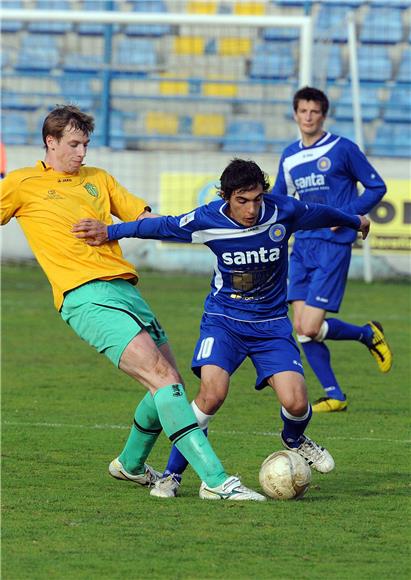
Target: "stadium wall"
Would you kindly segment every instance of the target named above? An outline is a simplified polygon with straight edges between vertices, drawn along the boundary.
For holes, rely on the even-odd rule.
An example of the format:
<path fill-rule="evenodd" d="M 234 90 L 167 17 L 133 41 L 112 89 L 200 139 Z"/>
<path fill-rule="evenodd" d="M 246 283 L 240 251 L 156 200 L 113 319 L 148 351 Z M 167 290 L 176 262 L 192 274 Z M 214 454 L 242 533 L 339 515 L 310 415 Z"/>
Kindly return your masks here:
<path fill-rule="evenodd" d="M 195 199 L 189 207 L 182 207 L 179 196 L 167 192 L 167 201 L 164 205 L 164 189 L 168 183 L 163 176 L 170 177 L 170 166 L 174 175 L 189 174 L 191 166 L 196 168 L 196 173 L 217 179 L 233 155 L 229 153 L 205 153 L 192 151 L 187 155 L 182 152 L 122 151 L 91 147 L 87 159 L 87 164 L 103 167 L 112 174 L 133 193 L 146 199 L 154 211 L 162 213 L 183 213 L 199 203 Z M 396 200 L 389 188 L 387 195 L 384 199 L 388 205 L 383 208 L 381 223 L 373 223 L 373 230 L 383 225 L 388 235 L 398 240 L 398 229 L 405 243 L 373 251 L 372 260 L 374 278 L 386 278 L 411 276 L 411 256 L 406 247 L 410 239 L 410 214 L 411 202 L 410 193 L 411 177 L 410 166 L 405 160 L 388 158 L 371 158 L 371 162 L 390 184 L 402 183 L 401 200 Z M 207 249 L 173 245 L 171 250 L 169 245 L 151 241 L 123 240 L 122 245 L 126 258 L 138 265 L 163 270 L 181 270 L 202 273 L 210 272 L 214 266 L 213 256 Z M 2 228 L 1 243 L 1 261 L 16 261 L 33 260 L 33 255 L 16 220 L 12 221 Z M 43 158 L 43 151 L 37 147 L 10 146 L 7 151 L 8 159 L 8 171 L 35 163 L 39 159 Z M 279 158 L 269 154 L 253 154 L 252 158 L 273 178 L 277 169 Z M 363 271 L 361 250 L 354 250 L 349 277 L 362 279 Z M 193 260 L 193 251 L 197 252 Z M 392 247 L 399 247 L 394 252 Z"/>

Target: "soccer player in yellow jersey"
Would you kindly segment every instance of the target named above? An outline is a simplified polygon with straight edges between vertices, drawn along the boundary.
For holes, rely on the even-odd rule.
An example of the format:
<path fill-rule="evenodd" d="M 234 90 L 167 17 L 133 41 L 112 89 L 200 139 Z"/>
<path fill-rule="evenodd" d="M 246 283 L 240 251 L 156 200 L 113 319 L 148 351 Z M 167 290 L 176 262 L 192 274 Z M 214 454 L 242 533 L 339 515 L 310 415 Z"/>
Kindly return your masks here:
<path fill-rule="evenodd" d="M 1 223 L 6 225 L 12 217 L 17 218 L 34 252 L 52 287 L 55 305 L 64 320 L 80 337 L 106 356 L 120 369 L 143 385 L 148 391 L 136 409 L 130 434 L 121 454 L 109 464 L 109 472 L 113 477 L 150 487 L 162 476 L 145 462 L 162 429 L 187 459 L 207 487 L 215 492 L 213 499 L 246 500 L 265 500 L 263 496 L 243 486 L 237 477 L 228 477 L 206 437 L 198 425 L 195 413 L 189 404 L 165 333 L 137 288 L 138 275 L 133 265 L 124 259 L 117 241 L 94 248 L 72 234 L 72 226 L 82 218 L 94 218 L 111 224 L 113 215 L 126 222 L 151 216 L 147 203 L 129 192 L 104 170 L 83 165 L 94 124 L 93 118 L 72 105 L 56 107 L 45 119 L 42 131 L 46 158 L 33 166 L 10 172 L 1 183 Z"/>

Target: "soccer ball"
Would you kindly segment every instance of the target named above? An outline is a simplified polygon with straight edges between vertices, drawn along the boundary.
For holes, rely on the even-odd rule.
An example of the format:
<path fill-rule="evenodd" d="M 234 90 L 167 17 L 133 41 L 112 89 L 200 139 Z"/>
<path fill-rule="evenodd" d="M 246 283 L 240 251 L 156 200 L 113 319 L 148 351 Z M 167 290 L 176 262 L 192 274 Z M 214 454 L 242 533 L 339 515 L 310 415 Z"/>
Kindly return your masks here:
<path fill-rule="evenodd" d="M 271 498 L 279 500 L 297 499 L 302 497 L 306 492 L 310 484 L 311 478 L 311 469 L 303 458 L 297 452 L 286 450 L 282 450 L 273 453 L 266 458 L 261 466 L 259 474 L 259 480 L 264 493 Z"/>

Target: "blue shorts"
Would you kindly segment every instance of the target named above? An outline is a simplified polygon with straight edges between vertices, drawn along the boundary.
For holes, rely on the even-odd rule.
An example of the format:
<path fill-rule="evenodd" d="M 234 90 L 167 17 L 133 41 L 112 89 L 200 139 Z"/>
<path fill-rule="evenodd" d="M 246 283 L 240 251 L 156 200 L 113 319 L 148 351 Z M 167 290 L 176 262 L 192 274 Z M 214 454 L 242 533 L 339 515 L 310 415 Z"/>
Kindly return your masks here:
<path fill-rule="evenodd" d="M 199 378 L 201 374 L 201 367 L 205 365 L 215 365 L 226 370 L 231 376 L 247 357 L 251 359 L 257 372 L 256 389 L 259 390 L 267 386 L 267 379 L 280 372 L 287 371 L 293 371 L 304 374 L 300 353 L 292 334 L 292 326 L 290 321 L 287 317 L 276 320 L 263 322 L 246 322 L 234 320 L 224 316 L 204 314 L 200 326 L 200 337 L 196 345 L 192 361 L 192 370 Z"/>
<path fill-rule="evenodd" d="M 291 302 L 302 299 L 308 305 L 332 312 L 338 312 L 344 295 L 351 255 L 351 245 L 334 243 L 320 239 L 296 239 L 290 256 L 289 271 L 289 282 L 287 300 Z"/>

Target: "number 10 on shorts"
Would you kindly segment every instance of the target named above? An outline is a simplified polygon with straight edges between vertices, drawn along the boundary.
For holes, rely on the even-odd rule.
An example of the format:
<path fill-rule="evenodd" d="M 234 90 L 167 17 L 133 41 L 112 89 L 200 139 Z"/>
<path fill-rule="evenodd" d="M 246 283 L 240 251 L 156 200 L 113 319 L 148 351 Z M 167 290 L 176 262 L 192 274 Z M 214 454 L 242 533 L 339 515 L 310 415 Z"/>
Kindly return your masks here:
<path fill-rule="evenodd" d="M 208 337 L 204 339 L 203 339 L 200 345 L 200 348 L 197 356 L 197 360 L 204 359 L 208 358 L 211 354 L 214 343 L 214 338 L 212 337 Z"/>

